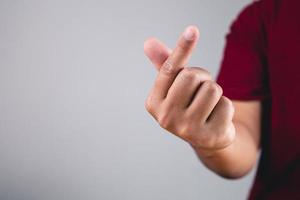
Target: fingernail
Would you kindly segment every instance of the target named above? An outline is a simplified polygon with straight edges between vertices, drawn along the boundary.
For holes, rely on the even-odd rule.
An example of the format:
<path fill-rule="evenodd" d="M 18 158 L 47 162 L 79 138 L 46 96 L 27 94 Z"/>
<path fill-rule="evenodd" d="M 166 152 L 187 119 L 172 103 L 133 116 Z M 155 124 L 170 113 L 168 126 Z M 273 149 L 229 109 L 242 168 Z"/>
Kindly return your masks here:
<path fill-rule="evenodd" d="M 193 41 L 196 37 L 196 30 L 192 27 L 187 27 L 186 30 L 185 30 L 183 35 L 184 37 L 187 41 Z"/>

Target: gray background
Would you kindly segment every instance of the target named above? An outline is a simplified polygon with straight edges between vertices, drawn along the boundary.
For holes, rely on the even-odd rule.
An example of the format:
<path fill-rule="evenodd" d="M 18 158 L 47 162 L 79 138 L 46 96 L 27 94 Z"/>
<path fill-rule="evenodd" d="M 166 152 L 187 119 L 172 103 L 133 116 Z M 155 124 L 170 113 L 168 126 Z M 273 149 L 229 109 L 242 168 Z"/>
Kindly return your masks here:
<path fill-rule="evenodd" d="M 173 48 L 179 33 L 189 24 L 196 24 L 201 30 L 201 40 L 191 61 L 191 65 L 204 66 L 215 75 L 218 69 L 222 55 L 225 35 L 229 25 L 241 8 L 248 4 L 251 0 L 202 0 L 166 1 L 156 0 L 148 1 L 136 0 L 120 1 L 88 0 L 82 1 L 50 0 L 45 1 L 33 0 L 22 1 L 0 0 L 0 200 L 28 199 L 45 200 L 63 199 L 108 200 L 128 199 L 132 200 L 203 199 L 245 199 L 252 181 L 254 172 L 245 178 L 237 181 L 231 181 L 220 178 L 208 170 L 200 163 L 189 145 L 161 129 L 144 109 L 144 101 L 157 73 L 143 54 L 143 41 L 150 36 L 157 36 Z"/>

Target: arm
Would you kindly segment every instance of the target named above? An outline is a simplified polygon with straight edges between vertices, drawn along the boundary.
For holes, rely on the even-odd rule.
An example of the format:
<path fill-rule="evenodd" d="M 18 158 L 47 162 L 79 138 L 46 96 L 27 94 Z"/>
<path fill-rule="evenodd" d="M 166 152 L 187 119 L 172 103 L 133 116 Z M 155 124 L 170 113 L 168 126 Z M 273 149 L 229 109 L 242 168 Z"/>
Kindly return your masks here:
<path fill-rule="evenodd" d="M 242 101 L 232 101 L 235 108 L 235 113 L 232 120 L 236 131 L 236 137 L 233 143 L 229 146 L 221 151 L 211 152 L 206 152 L 206 157 L 197 147 L 195 150 L 204 164 L 219 174 L 226 177 L 233 178 L 241 177 L 249 171 L 255 163 L 257 159 L 260 146 L 261 128 L 261 115 L 262 99 L 266 98 L 270 94 L 267 87 L 268 83 L 266 78 L 268 74 L 266 67 L 265 36 L 265 24 L 264 20 L 265 12 L 263 9 L 263 1 L 254 1 L 243 9 L 232 24 L 226 38 L 226 44 L 223 59 L 219 73 L 217 77 L 217 81 L 226 91 L 226 95 L 235 99 L 239 99 Z"/>
<path fill-rule="evenodd" d="M 189 67 L 185 67 L 198 38 L 199 34 L 196 28 L 193 27 L 188 30 L 194 32 L 192 39 L 187 39 L 184 34 L 181 36 L 175 49 L 171 51 L 162 43 L 155 39 L 151 39 L 146 41 L 144 46 L 146 54 L 159 71 L 152 89 L 145 103 L 146 110 L 153 116 L 160 126 L 189 143 L 206 166 L 221 176 L 229 178 L 238 178 L 248 173 L 255 163 L 258 155 L 260 135 L 260 112 L 261 106 L 259 101 L 243 101 L 245 102 L 232 101 L 222 95 L 222 88 L 213 80 L 208 72 L 201 68 Z"/>

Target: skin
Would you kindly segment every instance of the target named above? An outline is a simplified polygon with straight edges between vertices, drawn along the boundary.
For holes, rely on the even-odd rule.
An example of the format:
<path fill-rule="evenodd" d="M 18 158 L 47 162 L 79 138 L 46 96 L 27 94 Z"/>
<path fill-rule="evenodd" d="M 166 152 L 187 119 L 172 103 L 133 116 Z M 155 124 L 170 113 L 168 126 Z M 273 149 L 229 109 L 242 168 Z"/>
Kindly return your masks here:
<path fill-rule="evenodd" d="M 227 178 L 239 178 L 247 174 L 252 169 L 255 164 L 259 154 L 260 144 L 260 135 L 261 101 L 232 101 L 223 95 L 222 88 L 212 78 L 209 72 L 202 68 L 198 67 L 187 67 L 188 61 L 196 45 L 199 38 L 199 30 L 194 26 L 189 26 L 179 38 L 176 47 L 172 50 L 155 38 L 150 38 L 144 42 L 144 49 L 145 53 L 158 71 L 154 84 L 145 102 L 145 107 L 158 123 L 161 127 L 185 141 L 192 147 L 201 161 L 210 169 L 221 176 Z"/>

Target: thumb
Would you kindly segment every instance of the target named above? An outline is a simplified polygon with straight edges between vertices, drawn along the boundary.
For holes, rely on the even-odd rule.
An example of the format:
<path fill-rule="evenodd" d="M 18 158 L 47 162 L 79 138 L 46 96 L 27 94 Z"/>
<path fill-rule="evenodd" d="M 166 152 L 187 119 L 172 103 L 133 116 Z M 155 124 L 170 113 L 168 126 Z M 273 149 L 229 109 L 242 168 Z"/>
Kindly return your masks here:
<path fill-rule="evenodd" d="M 167 47 L 167 46 L 157 39 L 155 38 L 148 38 L 144 43 L 144 51 L 146 55 L 149 59 L 155 66 L 158 71 L 159 71 L 164 62 L 165 62 L 170 55 L 171 53 L 171 49 Z"/>

